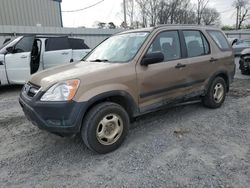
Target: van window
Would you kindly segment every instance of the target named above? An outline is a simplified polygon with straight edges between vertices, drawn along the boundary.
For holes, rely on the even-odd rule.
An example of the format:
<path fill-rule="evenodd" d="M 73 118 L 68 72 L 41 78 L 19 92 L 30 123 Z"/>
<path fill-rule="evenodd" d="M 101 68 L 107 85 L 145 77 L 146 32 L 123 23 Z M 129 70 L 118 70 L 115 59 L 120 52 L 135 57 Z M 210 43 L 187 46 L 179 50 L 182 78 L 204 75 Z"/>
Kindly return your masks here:
<path fill-rule="evenodd" d="M 68 39 L 67 37 L 56 37 L 54 38 L 50 38 L 46 39 L 45 44 L 45 51 L 55 51 L 60 50 L 71 49 L 69 44 Z"/>
<path fill-rule="evenodd" d="M 30 52 L 31 52 L 34 40 L 34 37 L 24 37 L 16 44 L 15 49 L 15 53 Z"/>
<path fill-rule="evenodd" d="M 74 50 L 75 48 L 75 50 L 80 49 L 89 49 L 89 48 L 84 42 L 84 40 L 80 39 L 69 38 L 69 42 L 72 49 Z"/>
<path fill-rule="evenodd" d="M 229 50 L 230 50 L 230 48 L 229 44 L 227 40 L 221 31 L 215 31 L 209 30 L 208 33 L 212 38 L 216 44 L 220 49 L 224 51 Z"/>
<path fill-rule="evenodd" d="M 187 49 L 187 53 L 188 57 L 195 57 L 209 54 L 210 52 L 209 44 L 208 43 L 206 39 L 203 34 L 199 31 L 190 31 L 187 30 L 183 31 L 183 32 Z"/>
<path fill-rule="evenodd" d="M 148 53 L 159 51 L 161 51 L 164 55 L 164 61 L 168 61 L 178 59 L 182 58 L 181 57 L 181 53 L 179 36 L 177 31 L 164 31 L 166 32 L 162 32 L 156 36 L 156 37 L 149 48 Z"/>

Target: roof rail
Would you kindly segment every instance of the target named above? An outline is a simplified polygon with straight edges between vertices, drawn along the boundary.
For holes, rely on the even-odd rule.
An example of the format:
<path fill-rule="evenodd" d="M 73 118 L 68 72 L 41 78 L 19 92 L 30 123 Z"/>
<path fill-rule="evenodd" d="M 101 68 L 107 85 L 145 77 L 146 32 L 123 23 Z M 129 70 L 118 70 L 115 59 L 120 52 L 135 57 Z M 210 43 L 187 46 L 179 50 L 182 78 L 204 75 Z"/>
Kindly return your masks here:
<path fill-rule="evenodd" d="M 186 26 L 186 27 L 190 26 L 203 27 L 201 28 L 212 27 L 218 27 L 215 25 L 205 25 L 191 24 L 160 24 L 156 26 L 155 25 L 154 29 L 162 27 L 171 26 L 169 27 L 174 26 L 184 26 L 182 27 Z"/>

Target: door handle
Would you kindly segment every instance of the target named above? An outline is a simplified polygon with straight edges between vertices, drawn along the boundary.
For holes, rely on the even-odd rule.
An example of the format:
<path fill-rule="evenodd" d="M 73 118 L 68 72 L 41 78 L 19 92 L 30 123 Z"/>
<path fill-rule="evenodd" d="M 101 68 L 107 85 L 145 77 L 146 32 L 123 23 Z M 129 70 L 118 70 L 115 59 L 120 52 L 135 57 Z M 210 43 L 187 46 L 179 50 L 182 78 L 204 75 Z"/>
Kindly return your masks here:
<path fill-rule="evenodd" d="M 216 62 L 217 61 L 219 60 L 212 57 L 209 61 L 212 63 Z"/>
<path fill-rule="evenodd" d="M 70 53 L 66 52 L 64 52 L 60 54 L 64 55 L 68 55 Z"/>
<path fill-rule="evenodd" d="M 177 68 L 183 68 L 187 66 L 184 64 L 179 63 L 174 67 Z"/>
<path fill-rule="evenodd" d="M 23 59 L 24 59 L 28 57 L 29 56 L 24 55 L 20 57 Z"/>
<path fill-rule="evenodd" d="M 4 65 L 4 62 L 2 61 L 0 61 L 0 65 Z"/>

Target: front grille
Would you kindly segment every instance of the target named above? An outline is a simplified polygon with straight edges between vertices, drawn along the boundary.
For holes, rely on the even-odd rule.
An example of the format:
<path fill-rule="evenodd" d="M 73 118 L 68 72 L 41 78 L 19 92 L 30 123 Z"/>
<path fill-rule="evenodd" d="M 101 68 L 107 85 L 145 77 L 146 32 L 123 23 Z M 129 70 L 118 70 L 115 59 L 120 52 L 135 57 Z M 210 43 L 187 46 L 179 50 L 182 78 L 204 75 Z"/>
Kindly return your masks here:
<path fill-rule="evenodd" d="M 37 94 L 40 88 L 40 87 L 35 85 L 31 83 L 26 83 L 24 86 L 23 91 L 26 95 L 32 98 Z"/>

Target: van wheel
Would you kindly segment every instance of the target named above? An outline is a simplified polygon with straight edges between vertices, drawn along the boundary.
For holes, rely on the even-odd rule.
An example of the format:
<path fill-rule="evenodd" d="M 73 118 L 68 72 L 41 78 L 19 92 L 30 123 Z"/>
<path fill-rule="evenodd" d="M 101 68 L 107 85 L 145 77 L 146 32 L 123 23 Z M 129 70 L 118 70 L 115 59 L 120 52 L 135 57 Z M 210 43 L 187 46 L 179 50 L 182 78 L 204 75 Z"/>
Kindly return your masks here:
<path fill-rule="evenodd" d="M 93 151 L 100 154 L 104 154 L 112 151 L 118 148 L 123 142 L 128 132 L 129 128 L 129 120 L 128 113 L 119 105 L 115 103 L 109 102 L 103 102 L 93 107 L 87 114 L 82 126 L 81 135 L 82 138 L 87 147 Z"/>
<path fill-rule="evenodd" d="M 213 81 L 208 90 L 206 95 L 202 98 L 202 102 L 204 105 L 205 106 L 211 108 L 219 108 L 223 103 L 225 99 L 226 95 L 226 84 L 225 80 L 221 77 L 216 77 Z"/>

